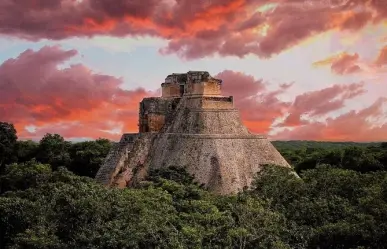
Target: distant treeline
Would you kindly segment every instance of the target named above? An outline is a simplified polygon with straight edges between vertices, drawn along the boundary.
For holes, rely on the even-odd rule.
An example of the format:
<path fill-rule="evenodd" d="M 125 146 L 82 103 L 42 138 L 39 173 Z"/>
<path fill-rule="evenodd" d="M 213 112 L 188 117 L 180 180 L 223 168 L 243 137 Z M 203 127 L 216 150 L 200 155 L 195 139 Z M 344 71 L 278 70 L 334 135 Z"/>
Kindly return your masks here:
<path fill-rule="evenodd" d="M 331 149 L 347 147 L 361 147 L 380 146 L 382 142 L 367 142 L 369 143 L 361 142 L 338 142 L 316 141 L 304 141 L 298 140 L 296 141 L 272 141 L 272 143 L 276 148 L 281 150 L 288 149 L 299 149 L 312 148 Z"/>
<path fill-rule="evenodd" d="M 336 142 L 325 142 L 303 141 L 274 141 L 273 144 L 293 167 L 299 173 L 303 170 L 312 169 L 321 164 L 328 165 L 339 168 L 354 170 L 362 173 L 383 170 L 387 170 L 387 156 L 386 152 L 387 148 L 387 142 L 373 143 Z"/>
<path fill-rule="evenodd" d="M 111 147 L 111 141 L 104 139 L 75 143 L 67 142 L 59 134 L 47 134 L 38 142 L 17 140 L 16 131 L 11 123 L 0 123 L 0 248 L 64 249 L 71 248 L 115 249 L 130 248 L 197 248 L 328 249 L 348 249 L 387 248 L 387 143 L 371 143 L 367 144 L 296 141 L 278 141 L 273 143 L 291 164 L 300 177 L 290 173 L 294 170 L 266 164 L 257 175 L 251 188 L 233 196 L 218 196 L 209 192 L 180 166 L 150 171 L 147 179 L 135 188 L 122 189 L 106 188 L 98 184 L 92 179 Z"/>

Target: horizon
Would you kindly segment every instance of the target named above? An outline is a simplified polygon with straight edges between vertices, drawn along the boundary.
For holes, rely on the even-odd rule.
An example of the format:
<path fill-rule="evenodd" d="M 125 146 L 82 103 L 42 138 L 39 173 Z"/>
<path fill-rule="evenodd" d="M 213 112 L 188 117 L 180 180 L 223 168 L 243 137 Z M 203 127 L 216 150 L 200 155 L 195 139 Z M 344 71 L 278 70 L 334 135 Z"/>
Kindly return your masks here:
<path fill-rule="evenodd" d="M 94 1 L 52 0 L 28 4 L 16 2 L 7 3 L 3 8 L 8 10 L 0 14 L 0 121 L 14 124 L 20 140 L 39 141 L 46 133 L 59 134 L 67 140 L 94 140 L 100 137 L 116 141 L 125 133 L 137 132 L 139 102 L 145 97 L 160 96 L 160 85 L 169 74 L 192 71 L 208 71 L 210 75 L 223 81 L 223 96 L 234 96 L 235 106 L 240 112 L 243 123 L 252 133 L 267 134 L 270 141 L 298 141 L 376 143 L 387 141 L 387 7 L 377 2 L 344 4 L 329 6 L 327 1 L 316 3 L 295 0 L 290 4 L 280 0 L 255 1 L 221 0 L 196 2 L 185 0 L 156 2 L 147 0 L 136 3 L 119 0 L 115 3 L 120 8 L 111 8 L 107 0 Z"/>
<path fill-rule="evenodd" d="M 267 139 L 271 142 L 303 142 L 324 143 L 346 143 L 351 144 L 349 143 L 362 144 L 376 144 L 387 143 L 387 140 L 383 141 L 359 141 L 361 142 L 355 141 L 334 141 L 314 140 L 277 140 Z M 95 141 L 99 139 L 107 139 L 112 142 L 118 143 L 120 139 L 116 140 L 112 140 L 108 138 L 100 137 L 92 139 L 85 138 L 81 138 L 65 139 L 66 141 L 74 143 L 91 141 Z M 39 142 L 41 138 L 35 138 L 31 139 L 27 138 L 22 138 L 21 140 L 18 136 L 18 141 L 32 141 L 38 143 L 40 143 Z M 50 133 L 53 134 L 58 134 L 56 133 Z M 126 134 L 125 132 L 121 135 Z M 57 135 L 62 135 L 60 134 L 59 134 Z"/>

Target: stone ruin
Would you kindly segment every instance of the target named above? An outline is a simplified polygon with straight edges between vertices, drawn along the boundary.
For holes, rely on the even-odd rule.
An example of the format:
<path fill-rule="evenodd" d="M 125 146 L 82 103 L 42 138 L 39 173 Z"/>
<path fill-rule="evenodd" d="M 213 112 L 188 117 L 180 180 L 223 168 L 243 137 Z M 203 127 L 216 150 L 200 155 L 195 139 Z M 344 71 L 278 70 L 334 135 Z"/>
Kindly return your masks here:
<path fill-rule="evenodd" d="M 149 169 L 153 169 L 172 166 L 185 167 L 189 173 L 195 176 L 196 181 L 205 185 L 209 190 L 219 194 L 233 194 L 250 185 L 256 173 L 266 164 L 273 164 L 286 167 L 291 167 L 265 136 L 261 135 L 251 134 L 242 123 L 238 110 L 234 108 L 233 96 L 221 96 L 222 80 L 211 77 L 208 72 L 196 71 L 190 71 L 183 74 L 173 74 L 166 77 L 165 82 L 161 84 L 162 90 L 162 97 L 145 98 L 140 102 L 139 115 L 139 133 L 123 134 L 120 141 L 113 146 L 96 176 L 97 181 L 107 186 L 114 186 L 122 188 L 140 183 L 146 176 Z"/>

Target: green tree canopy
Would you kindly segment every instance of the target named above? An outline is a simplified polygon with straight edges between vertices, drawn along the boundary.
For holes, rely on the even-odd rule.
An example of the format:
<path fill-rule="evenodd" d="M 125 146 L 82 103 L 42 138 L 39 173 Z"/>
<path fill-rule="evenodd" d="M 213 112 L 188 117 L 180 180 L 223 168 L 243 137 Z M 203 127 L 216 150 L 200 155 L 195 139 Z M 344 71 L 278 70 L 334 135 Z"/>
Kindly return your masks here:
<path fill-rule="evenodd" d="M 13 124 L 4 122 L 0 122 L 0 172 L 5 164 L 8 163 L 12 160 L 11 158 L 13 154 L 14 148 L 17 140 L 17 136 L 16 131 Z"/>
<path fill-rule="evenodd" d="M 54 168 L 61 166 L 69 166 L 71 159 L 68 150 L 71 144 L 71 143 L 65 141 L 63 137 L 57 134 L 51 134 L 47 133 L 40 141 L 37 151 L 36 159 L 40 162 L 50 164 Z"/>

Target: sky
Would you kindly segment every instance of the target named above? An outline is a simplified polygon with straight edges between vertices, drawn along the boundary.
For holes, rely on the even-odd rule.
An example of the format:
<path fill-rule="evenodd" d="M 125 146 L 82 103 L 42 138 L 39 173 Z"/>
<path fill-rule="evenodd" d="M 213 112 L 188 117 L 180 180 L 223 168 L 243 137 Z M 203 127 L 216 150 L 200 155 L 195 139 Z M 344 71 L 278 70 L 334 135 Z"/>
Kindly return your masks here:
<path fill-rule="evenodd" d="M 223 80 L 223 95 L 233 95 L 236 107 L 240 110 L 242 120 L 252 133 L 265 134 L 272 140 L 309 140 L 332 141 L 387 141 L 387 0 L 144 0 L 73 0 L 1 0 L 0 5 L 0 121 L 14 123 L 19 139 L 39 140 L 47 133 L 57 133 L 69 140 L 84 140 L 102 138 L 118 140 L 122 133 L 138 132 L 138 103 L 145 97 L 160 95 L 160 85 L 168 74 L 201 70 Z"/>

